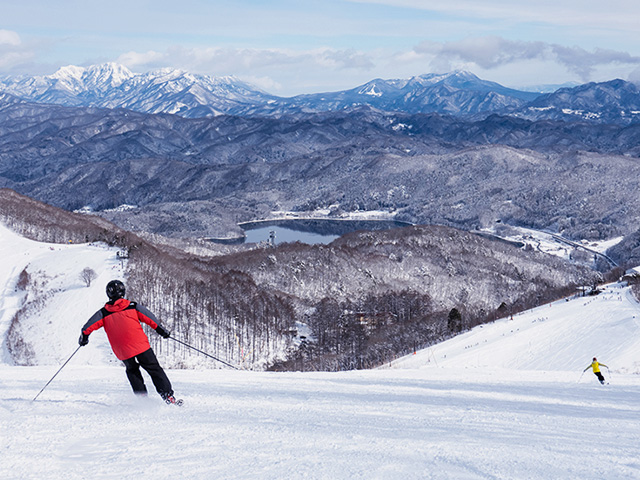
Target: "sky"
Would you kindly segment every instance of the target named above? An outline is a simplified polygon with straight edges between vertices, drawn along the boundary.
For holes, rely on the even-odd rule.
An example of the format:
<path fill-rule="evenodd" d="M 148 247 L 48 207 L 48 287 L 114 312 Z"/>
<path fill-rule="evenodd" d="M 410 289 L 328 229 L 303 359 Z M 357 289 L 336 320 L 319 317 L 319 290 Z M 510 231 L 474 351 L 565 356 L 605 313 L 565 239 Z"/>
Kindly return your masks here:
<path fill-rule="evenodd" d="M 86 66 L 115 61 L 138 73 L 169 67 L 212 76 L 234 75 L 270 93 L 285 96 L 353 88 L 375 78 L 393 79 L 462 69 L 513 88 L 620 79 L 640 81 L 640 3 L 636 0 L 539 0 L 535 2 L 515 0 L 217 0 L 112 0 L 108 2 L 89 2 L 78 0 L 0 0 L 0 75 L 46 75 L 66 65 Z"/>

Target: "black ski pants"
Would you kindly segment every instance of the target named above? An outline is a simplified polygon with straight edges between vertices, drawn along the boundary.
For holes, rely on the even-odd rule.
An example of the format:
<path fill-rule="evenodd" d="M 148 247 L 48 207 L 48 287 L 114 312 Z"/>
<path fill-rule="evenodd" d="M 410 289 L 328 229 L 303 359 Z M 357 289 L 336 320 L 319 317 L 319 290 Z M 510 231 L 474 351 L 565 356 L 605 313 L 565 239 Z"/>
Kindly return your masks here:
<path fill-rule="evenodd" d="M 157 392 L 163 397 L 173 394 L 172 386 L 167 376 L 158 361 L 152 349 L 150 348 L 144 352 L 131 358 L 124 360 L 123 362 L 126 368 L 126 374 L 135 394 L 146 394 L 147 390 L 140 369 L 141 366 L 150 376 Z"/>
<path fill-rule="evenodd" d="M 594 373 L 597 377 L 600 382 L 603 383 L 605 382 L 605 379 L 601 373 L 602 372 L 594 372 Z"/>

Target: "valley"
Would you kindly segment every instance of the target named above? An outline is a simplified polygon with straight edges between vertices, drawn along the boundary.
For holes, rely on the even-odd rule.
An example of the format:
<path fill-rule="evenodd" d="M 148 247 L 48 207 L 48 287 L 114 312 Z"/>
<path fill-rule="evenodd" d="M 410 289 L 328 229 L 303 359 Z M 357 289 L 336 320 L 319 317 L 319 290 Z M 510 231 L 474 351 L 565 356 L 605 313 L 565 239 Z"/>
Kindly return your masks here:
<path fill-rule="evenodd" d="M 305 212 L 334 207 L 336 214 L 383 210 L 393 213 L 395 220 L 416 224 L 442 224 L 464 229 L 489 228 L 498 221 L 517 226 L 554 230 L 573 240 L 610 238 L 635 232 L 640 208 L 635 193 L 638 174 L 638 127 L 532 122 L 495 116 L 476 122 L 434 115 L 387 114 L 366 109 L 282 119 L 219 117 L 211 119 L 187 119 L 115 110 L 96 110 L 17 103 L 0 109 L 0 185 L 68 210 L 85 209 L 96 213 L 128 230 L 143 231 L 169 236 L 198 238 L 242 236 L 239 223 L 267 218 L 277 211 Z M 400 124 L 414 128 L 393 129 Z M 126 204 L 136 208 L 115 209 Z"/>

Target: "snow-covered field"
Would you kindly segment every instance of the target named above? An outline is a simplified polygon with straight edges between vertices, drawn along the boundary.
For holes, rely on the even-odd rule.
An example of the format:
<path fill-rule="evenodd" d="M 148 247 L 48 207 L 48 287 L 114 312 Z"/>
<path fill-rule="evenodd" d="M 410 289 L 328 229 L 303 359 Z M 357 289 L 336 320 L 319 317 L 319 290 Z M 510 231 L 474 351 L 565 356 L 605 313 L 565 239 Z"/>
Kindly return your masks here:
<path fill-rule="evenodd" d="M 509 241 L 518 242 L 528 245 L 537 250 L 569 260 L 575 257 L 576 246 L 580 247 L 579 249 L 582 255 L 578 254 L 582 259 L 582 263 L 586 265 L 592 264 L 594 259 L 592 253 L 596 252 L 604 255 L 606 251 L 621 241 L 624 237 L 618 237 L 603 241 L 589 241 L 583 240 L 579 242 L 574 242 L 563 239 L 561 236 L 547 232 L 520 227 L 501 225 L 507 229 L 498 234 L 495 229 L 486 229 L 485 232 L 496 235 Z"/>
<path fill-rule="evenodd" d="M 76 347 L 78 328 L 104 300 L 104 283 L 119 274 L 114 252 L 102 246 L 46 245 L 23 240 L 0 227 L 0 332 L 3 336 L 22 298 L 15 292 L 15 282 L 24 265 L 47 270 L 52 285 L 69 285 L 51 297 L 59 315 L 48 309 L 28 321 L 36 328 L 53 323 L 47 338 L 34 342 L 39 366 L 22 367 L 10 365 L 6 354 L 0 367 L 0 479 L 299 479 L 640 479 L 640 307 L 624 286 L 613 284 L 600 296 L 562 301 L 482 327 L 373 371 L 334 373 L 277 373 L 219 370 L 168 371 L 178 396 L 186 401 L 182 408 L 164 405 L 156 394 L 140 400 L 132 395 L 122 367 L 110 357 L 100 331 L 93 334 L 89 346 L 82 348 L 35 402 L 31 401 Z M 594 355 L 611 368 L 603 370 L 610 384 L 602 387 L 590 371 L 580 376 Z M 75 278 L 88 261 L 100 276 L 90 288 L 84 286 Z"/>

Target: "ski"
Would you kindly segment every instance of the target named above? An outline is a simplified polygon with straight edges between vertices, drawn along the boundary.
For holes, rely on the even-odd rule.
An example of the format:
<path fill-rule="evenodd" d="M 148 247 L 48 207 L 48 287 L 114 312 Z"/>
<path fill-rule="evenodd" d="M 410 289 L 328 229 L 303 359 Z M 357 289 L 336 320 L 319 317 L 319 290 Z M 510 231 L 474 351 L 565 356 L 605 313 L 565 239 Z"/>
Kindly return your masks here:
<path fill-rule="evenodd" d="M 181 399 L 175 399 L 174 397 L 170 397 L 166 399 L 165 398 L 165 403 L 169 405 L 175 405 L 179 407 L 183 406 L 183 400 Z"/>

